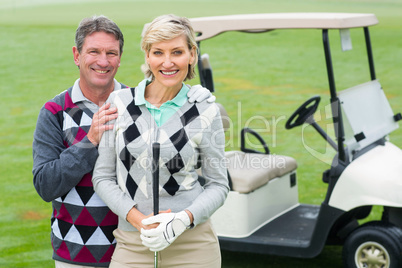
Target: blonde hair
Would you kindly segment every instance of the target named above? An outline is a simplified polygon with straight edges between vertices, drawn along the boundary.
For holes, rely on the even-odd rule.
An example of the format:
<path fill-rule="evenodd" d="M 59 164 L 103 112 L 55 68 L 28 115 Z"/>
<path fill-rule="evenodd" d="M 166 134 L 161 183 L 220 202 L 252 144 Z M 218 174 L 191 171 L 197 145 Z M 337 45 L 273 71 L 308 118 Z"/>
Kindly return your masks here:
<path fill-rule="evenodd" d="M 153 44 L 165 41 L 171 40 L 182 35 L 184 35 L 186 38 L 189 50 L 195 49 L 194 61 L 190 65 L 189 63 L 188 73 L 185 80 L 189 79 L 189 80 L 195 77 L 195 66 L 198 61 L 198 48 L 197 44 L 195 40 L 195 33 L 192 27 L 190 22 L 187 18 L 183 17 L 179 17 L 170 13 L 169 15 L 163 15 L 156 18 L 150 23 L 143 36 L 141 43 L 141 48 L 145 55 L 149 52 Z M 142 71 L 143 71 L 146 77 L 152 77 L 152 73 L 145 59 L 145 63 L 142 67 Z"/>

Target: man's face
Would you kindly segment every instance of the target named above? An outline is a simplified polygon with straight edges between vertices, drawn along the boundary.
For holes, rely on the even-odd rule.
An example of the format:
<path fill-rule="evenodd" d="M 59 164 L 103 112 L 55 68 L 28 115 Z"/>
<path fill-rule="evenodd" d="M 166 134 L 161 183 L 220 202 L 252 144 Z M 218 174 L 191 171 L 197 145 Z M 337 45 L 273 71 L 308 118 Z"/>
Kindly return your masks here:
<path fill-rule="evenodd" d="M 80 68 L 80 86 L 82 90 L 101 91 L 106 91 L 114 88 L 114 77 L 120 65 L 121 56 L 119 46 L 119 42 L 113 34 L 102 32 L 95 32 L 85 38 L 81 53 L 79 53 L 76 47 L 73 47 L 73 51 L 75 64 Z"/>

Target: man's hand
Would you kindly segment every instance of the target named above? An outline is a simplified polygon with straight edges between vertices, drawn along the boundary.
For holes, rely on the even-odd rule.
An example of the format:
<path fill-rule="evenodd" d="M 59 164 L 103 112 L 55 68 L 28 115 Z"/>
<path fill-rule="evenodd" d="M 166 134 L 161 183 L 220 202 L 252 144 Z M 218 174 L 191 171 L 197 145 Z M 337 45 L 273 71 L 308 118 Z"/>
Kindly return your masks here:
<path fill-rule="evenodd" d="M 148 247 L 152 251 L 160 251 L 166 248 L 172 243 L 191 225 L 190 218 L 186 211 L 182 211 L 178 213 L 164 213 L 141 220 L 143 225 L 151 225 L 156 223 L 160 223 L 158 227 L 153 229 L 141 229 L 141 236 L 142 244 Z"/>
<path fill-rule="evenodd" d="M 208 103 L 212 103 L 215 102 L 216 98 L 208 89 L 203 87 L 200 85 L 197 85 L 193 86 L 189 86 L 190 88 L 189 92 L 187 93 L 188 99 L 189 102 L 192 103 L 196 101 L 197 102 L 201 102 L 205 100 L 207 100 Z"/>
<path fill-rule="evenodd" d="M 105 124 L 108 122 L 117 118 L 118 116 L 117 112 L 117 108 L 113 107 L 114 108 L 110 108 L 110 103 L 108 103 L 100 107 L 100 108 L 97 113 L 94 114 L 92 119 L 92 123 L 87 135 L 88 139 L 90 140 L 93 145 L 97 146 L 100 142 L 102 136 L 104 132 L 113 128 L 113 125 L 109 124 Z"/>

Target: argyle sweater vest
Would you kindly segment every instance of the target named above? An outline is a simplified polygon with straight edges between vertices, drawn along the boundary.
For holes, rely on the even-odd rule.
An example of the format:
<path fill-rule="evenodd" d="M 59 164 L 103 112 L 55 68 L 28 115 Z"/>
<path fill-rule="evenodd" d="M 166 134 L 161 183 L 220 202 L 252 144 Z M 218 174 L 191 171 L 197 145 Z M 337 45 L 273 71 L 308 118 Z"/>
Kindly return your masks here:
<path fill-rule="evenodd" d="M 204 102 L 191 104 L 187 102 L 159 128 L 145 105 L 135 105 L 135 98 L 136 90 L 133 88 L 120 90 L 111 94 L 108 102 L 117 107 L 119 116 L 114 123 L 114 129 L 104 133 L 99 148 L 99 156 L 95 166 L 93 180 L 95 189 L 99 195 L 119 217 L 119 229 L 126 231 L 135 231 L 137 230 L 124 219 L 133 202 L 137 209 L 145 215 L 153 213 L 153 183 L 150 163 L 152 163 L 152 144 L 156 141 L 161 144 L 160 157 L 158 162 L 159 178 L 159 210 L 171 209 L 173 213 L 187 209 L 193 213 L 195 225 L 204 222 L 224 203 L 228 189 L 227 175 L 224 163 L 224 146 L 225 142 L 221 119 L 217 105 Z M 202 172 L 206 182 L 203 187 L 199 182 L 196 170 L 198 161 L 201 165 Z"/>
<path fill-rule="evenodd" d="M 53 208 L 53 212 L 51 220 L 52 236 L 52 244 L 54 251 L 53 258 L 64 262 L 92 266 L 107 266 L 111 259 L 116 243 L 112 233 L 117 227 L 118 218 L 103 202 L 94 191 L 92 181 L 92 172 L 85 174 L 80 182 L 65 195 L 52 201 Z M 63 142 L 66 148 L 67 148 L 81 141 L 86 135 L 89 130 L 92 120 L 93 113 L 83 105 L 78 106 L 72 102 L 71 97 L 72 87 L 51 101 L 45 104 L 45 109 L 49 110 L 57 118 L 63 132 Z"/>

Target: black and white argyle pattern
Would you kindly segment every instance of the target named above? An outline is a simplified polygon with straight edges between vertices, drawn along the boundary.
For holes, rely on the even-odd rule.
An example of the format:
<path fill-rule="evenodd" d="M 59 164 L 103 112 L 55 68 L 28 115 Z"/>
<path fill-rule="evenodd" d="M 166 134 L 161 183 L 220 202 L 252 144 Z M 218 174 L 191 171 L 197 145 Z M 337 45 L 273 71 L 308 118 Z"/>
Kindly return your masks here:
<path fill-rule="evenodd" d="M 182 190 L 190 190 L 198 179 L 194 171 L 200 151 L 200 145 L 206 134 L 211 135 L 211 123 L 218 113 L 218 109 L 215 105 L 195 104 L 186 103 L 181 109 L 161 126 L 157 126 L 150 113 L 144 105 L 136 106 L 134 102 L 135 89 L 131 89 L 131 94 L 130 98 L 125 95 L 124 99 L 118 96 L 113 100 L 119 111 L 119 117 L 116 122 L 116 142 L 115 146 L 118 157 L 117 162 L 117 179 L 121 188 L 134 199 L 143 200 L 148 200 L 152 199 L 151 174 L 151 163 L 152 159 L 151 148 L 153 142 L 158 141 L 161 145 L 161 150 L 159 162 L 159 169 L 160 179 L 159 192 L 160 196 L 173 196 Z M 128 92 L 118 92 L 123 95 Z M 128 104 L 127 99 L 131 99 Z"/>

